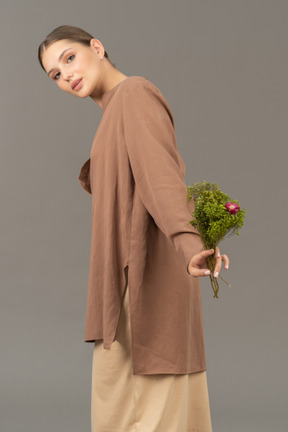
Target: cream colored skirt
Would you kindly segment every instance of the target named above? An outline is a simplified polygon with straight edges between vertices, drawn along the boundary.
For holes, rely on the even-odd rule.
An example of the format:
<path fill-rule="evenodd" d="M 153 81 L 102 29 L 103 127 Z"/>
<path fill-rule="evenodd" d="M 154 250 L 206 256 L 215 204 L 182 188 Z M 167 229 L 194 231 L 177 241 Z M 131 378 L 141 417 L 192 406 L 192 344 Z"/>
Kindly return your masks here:
<path fill-rule="evenodd" d="M 116 335 L 116 339 L 109 350 L 104 349 L 102 340 L 95 341 L 93 353 L 91 402 L 91 422 L 92 432 L 212 432 L 209 400 L 206 371 L 181 375 L 166 374 L 150 375 L 133 375 L 132 361 L 128 284 L 127 286 Z"/>

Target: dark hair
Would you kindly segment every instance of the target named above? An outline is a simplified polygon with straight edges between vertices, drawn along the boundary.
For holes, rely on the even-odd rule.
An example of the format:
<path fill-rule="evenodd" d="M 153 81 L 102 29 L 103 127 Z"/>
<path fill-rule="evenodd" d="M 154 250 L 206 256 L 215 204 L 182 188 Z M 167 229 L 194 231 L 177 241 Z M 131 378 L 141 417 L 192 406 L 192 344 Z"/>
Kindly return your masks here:
<path fill-rule="evenodd" d="M 42 62 L 42 56 L 44 51 L 48 46 L 54 42 L 65 39 L 69 40 L 73 42 L 77 42 L 82 44 L 86 46 L 90 46 L 90 40 L 94 38 L 93 36 L 82 29 L 78 27 L 67 25 L 63 25 L 56 28 L 51 32 L 47 35 L 43 42 L 39 45 L 38 50 L 38 59 L 41 66 L 44 71 L 45 69 Z M 108 56 L 108 54 L 105 49 L 104 55 L 113 67 L 117 68 L 114 63 L 112 63 Z"/>

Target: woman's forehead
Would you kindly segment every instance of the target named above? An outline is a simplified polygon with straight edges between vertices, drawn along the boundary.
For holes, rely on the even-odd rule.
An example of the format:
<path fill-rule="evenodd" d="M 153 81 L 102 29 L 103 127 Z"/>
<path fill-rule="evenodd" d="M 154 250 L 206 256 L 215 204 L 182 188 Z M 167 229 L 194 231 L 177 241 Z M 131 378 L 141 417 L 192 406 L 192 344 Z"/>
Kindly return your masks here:
<path fill-rule="evenodd" d="M 60 60 L 59 59 L 63 53 L 65 51 L 72 48 L 79 47 L 81 44 L 71 41 L 64 39 L 66 40 L 61 40 L 53 42 L 46 48 L 44 50 L 42 56 L 42 62 L 44 67 L 47 72 L 51 69 L 57 65 Z"/>

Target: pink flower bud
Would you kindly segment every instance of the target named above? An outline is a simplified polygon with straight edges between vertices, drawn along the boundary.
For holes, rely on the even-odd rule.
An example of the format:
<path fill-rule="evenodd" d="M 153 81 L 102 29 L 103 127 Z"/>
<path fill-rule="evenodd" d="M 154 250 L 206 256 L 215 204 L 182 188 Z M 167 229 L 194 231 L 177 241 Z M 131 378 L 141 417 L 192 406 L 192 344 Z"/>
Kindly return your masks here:
<path fill-rule="evenodd" d="M 235 214 L 239 211 L 240 207 L 237 203 L 229 202 L 228 201 L 225 205 L 226 209 L 231 213 L 229 214 Z"/>

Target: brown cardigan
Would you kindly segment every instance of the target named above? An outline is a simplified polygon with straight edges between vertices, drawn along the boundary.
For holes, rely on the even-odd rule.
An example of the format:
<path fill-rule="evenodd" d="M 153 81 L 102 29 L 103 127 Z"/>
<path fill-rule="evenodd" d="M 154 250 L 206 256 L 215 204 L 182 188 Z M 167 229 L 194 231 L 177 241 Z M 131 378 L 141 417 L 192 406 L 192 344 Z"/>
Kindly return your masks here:
<path fill-rule="evenodd" d="M 93 342 L 98 339 L 103 339 L 104 348 L 109 350 L 114 340 L 126 281 L 125 271 L 129 269 L 129 280 L 133 363 L 133 374 L 149 374 L 168 373 L 176 374 L 191 373 L 206 370 L 200 283 L 200 278 L 189 275 L 188 265 L 193 255 L 205 249 L 198 232 L 188 223 L 192 218 L 186 203 L 185 165 L 177 147 L 173 115 L 168 103 L 158 88 L 144 77 L 130 76 L 105 93 L 102 99 L 103 116 L 95 135 L 89 158 L 81 168 L 79 179 L 82 186 L 92 197 L 92 232 L 85 333 L 85 342 Z"/>

